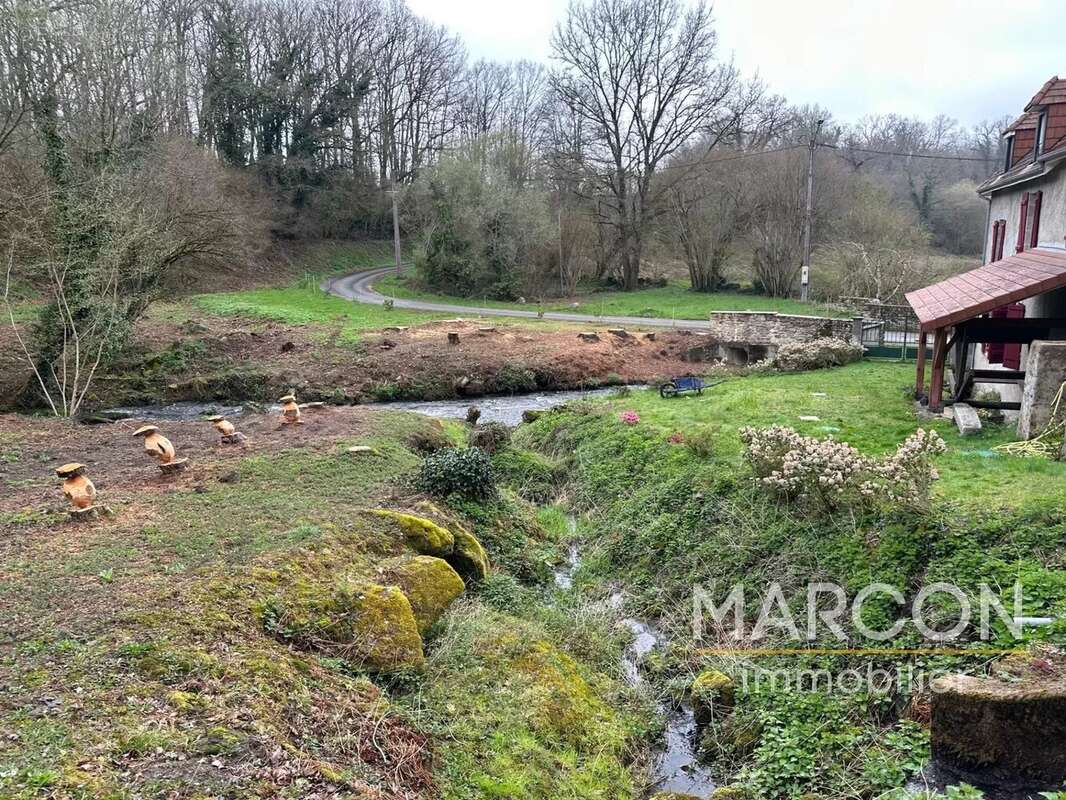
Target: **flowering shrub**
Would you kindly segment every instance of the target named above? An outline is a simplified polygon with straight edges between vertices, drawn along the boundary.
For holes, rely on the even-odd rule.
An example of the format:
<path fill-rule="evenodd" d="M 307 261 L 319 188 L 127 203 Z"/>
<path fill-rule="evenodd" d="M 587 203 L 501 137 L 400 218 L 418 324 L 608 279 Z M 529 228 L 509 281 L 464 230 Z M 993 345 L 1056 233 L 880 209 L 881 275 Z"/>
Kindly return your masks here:
<path fill-rule="evenodd" d="M 740 433 L 756 478 L 764 488 L 791 500 L 816 499 L 827 509 L 849 506 L 872 505 L 880 501 L 897 502 L 916 509 L 928 501 L 932 483 L 938 476 L 931 458 L 946 451 L 946 444 L 935 431 L 918 430 L 899 445 L 895 453 L 879 459 L 865 456 L 845 442 L 804 436 L 786 426 L 776 425 L 765 429 L 743 428 Z"/>
<path fill-rule="evenodd" d="M 821 338 L 807 342 L 787 342 L 779 346 L 774 362 L 778 369 L 786 371 L 800 371 L 844 365 L 859 360 L 863 353 L 863 348 L 859 345 L 835 338 Z"/>
<path fill-rule="evenodd" d="M 620 420 L 625 424 L 632 425 L 639 423 L 640 419 L 639 415 L 634 411 L 628 410 L 622 412 L 619 416 Z"/>

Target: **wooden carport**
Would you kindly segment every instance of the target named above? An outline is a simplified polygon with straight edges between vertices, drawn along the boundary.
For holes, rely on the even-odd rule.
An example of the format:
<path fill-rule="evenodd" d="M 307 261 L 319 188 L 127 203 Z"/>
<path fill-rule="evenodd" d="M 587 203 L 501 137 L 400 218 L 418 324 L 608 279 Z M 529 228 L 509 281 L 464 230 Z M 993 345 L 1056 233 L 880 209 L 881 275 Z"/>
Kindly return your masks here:
<path fill-rule="evenodd" d="M 931 411 L 942 410 L 947 356 L 954 349 L 954 385 L 952 389 L 952 402 L 964 400 L 972 404 L 1017 409 L 1018 403 L 979 403 L 968 398 L 974 383 L 1016 383 L 1024 380 L 1025 372 L 1018 370 L 977 370 L 969 368 L 971 347 L 980 343 L 1028 344 L 1039 339 L 1062 338 L 1055 333 L 1066 328 L 1066 318 L 990 318 L 982 316 L 996 309 L 1066 286 L 1066 249 L 1034 248 L 909 293 L 905 296 L 919 319 L 919 339 L 915 397 L 926 401 Z M 926 351 L 932 337 L 932 359 L 928 393 L 925 389 Z"/>

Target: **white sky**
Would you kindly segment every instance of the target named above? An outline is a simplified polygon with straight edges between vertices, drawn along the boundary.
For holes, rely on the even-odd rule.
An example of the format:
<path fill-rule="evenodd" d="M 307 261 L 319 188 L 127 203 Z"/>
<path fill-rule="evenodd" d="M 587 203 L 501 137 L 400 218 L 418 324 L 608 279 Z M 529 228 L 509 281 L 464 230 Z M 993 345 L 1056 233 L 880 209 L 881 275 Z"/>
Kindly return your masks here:
<path fill-rule="evenodd" d="M 758 73 L 772 90 L 796 104 L 817 103 L 830 109 L 839 121 L 852 121 L 865 114 L 893 112 L 926 117 L 943 112 L 966 124 L 1007 115 L 1017 115 L 1043 82 L 1056 73 L 1066 77 L 1066 47 L 1062 36 L 1066 26 L 1066 0 L 779 0 L 718 0 L 713 5 L 722 56 L 731 56 L 747 77 Z M 525 58 L 549 62 L 549 38 L 556 22 L 565 12 L 568 0 L 407 0 L 415 12 L 450 28 L 462 37 L 472 57 L 506 60 Z"/>

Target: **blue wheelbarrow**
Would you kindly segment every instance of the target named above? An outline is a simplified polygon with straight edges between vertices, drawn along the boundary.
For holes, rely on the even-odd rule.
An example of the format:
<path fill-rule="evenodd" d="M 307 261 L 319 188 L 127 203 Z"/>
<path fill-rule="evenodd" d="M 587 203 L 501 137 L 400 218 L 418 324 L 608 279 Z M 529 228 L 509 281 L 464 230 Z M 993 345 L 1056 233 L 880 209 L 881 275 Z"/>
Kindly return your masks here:
<path fill-rule="evenodd" d="M 680 394 L 689 392 L 701 395 L 704 389 L 717 384 L 706 384 L 701 377 L 690 376 L 674 377 L 659 386 L 659 392 L 662 398 L 667 398 L 674 397 Z"/>

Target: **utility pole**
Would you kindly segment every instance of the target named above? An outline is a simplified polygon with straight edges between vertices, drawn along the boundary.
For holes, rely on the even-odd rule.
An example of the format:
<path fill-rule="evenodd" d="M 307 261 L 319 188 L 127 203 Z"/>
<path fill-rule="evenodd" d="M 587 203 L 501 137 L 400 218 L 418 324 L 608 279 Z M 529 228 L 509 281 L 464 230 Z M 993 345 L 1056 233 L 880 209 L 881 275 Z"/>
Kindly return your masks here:
<path fill-rule="evenodd" d="M 397 186 L 394 178 L 391 191 L 392 197 L 392 213 L 393 221 L 394 249 L 396 272 L 398 276 L 401 272 L 401 246 L 397 196 Z"/>
<path fill-rule="evenodd" d="M 801 300 L 805 302 L 809 296 L 809 282 L 811 243 L 811 235 L 813 208 L 814 159 L 818 136 L 825 119 L 818 119 L 816 125 L 816 129 L 809 141 L 809 157 L 806 200 L 806 211 L 804 233 L 804 252 L 801 267 Z"/>

